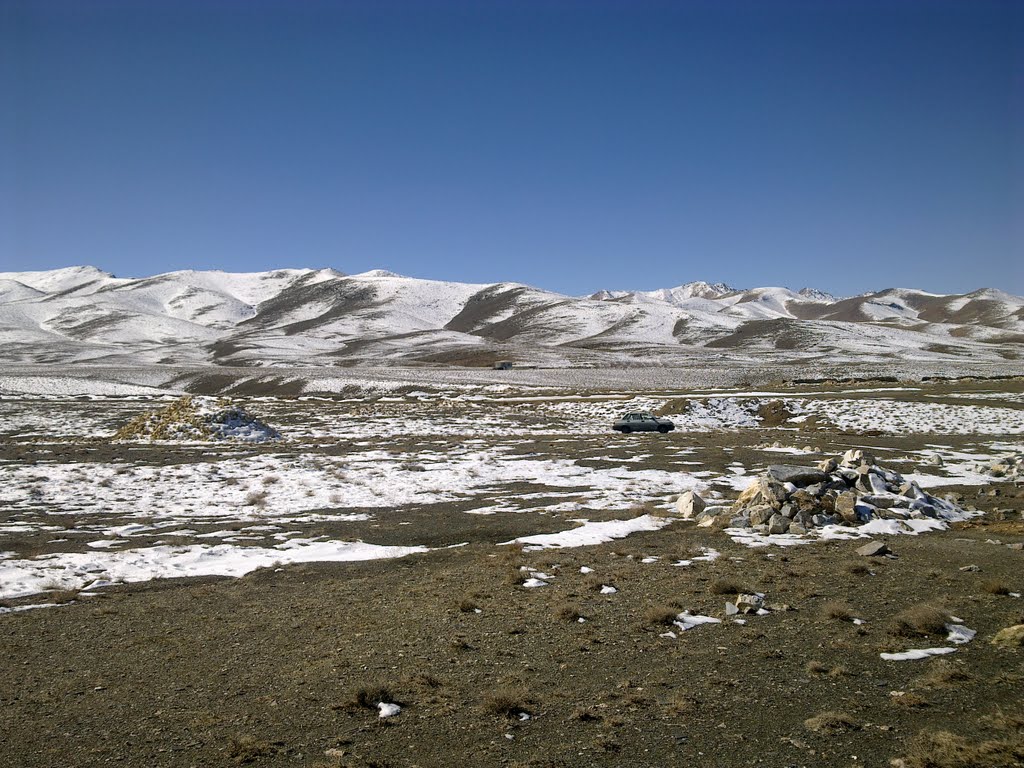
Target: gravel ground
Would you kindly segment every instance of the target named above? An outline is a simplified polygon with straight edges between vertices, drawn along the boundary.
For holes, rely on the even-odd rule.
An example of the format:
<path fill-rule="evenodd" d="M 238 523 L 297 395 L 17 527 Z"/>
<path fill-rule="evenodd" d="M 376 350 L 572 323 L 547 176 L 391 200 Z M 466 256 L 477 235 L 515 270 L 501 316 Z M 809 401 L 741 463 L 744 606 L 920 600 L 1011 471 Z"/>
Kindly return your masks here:
<path fill-rule="evenodd" d="M 537 551 L 496 544 L 525 534 L 565 529 L 580 512 L 544 513 L 537 508 L 575 490 L 551 487 L 524 511 L 467 516 L 463 501 L 366 510 L 366 521 L 309 523 L 302 533 L 435 548 L 429 553 L 382 561 L 305 564 L 263 568 L 237 579 L 193 578 L 115 585 L 90 596 L 55 590 L 6 602 L 8 609 L 44 601 L 62 605 L 0 614 L 1 763 L 19 766 L 93 765 L 202 766 L 536 766 L 883 766 L 900 757 L 910 766 L 1014 766 L 1024 761 L 1024 652 L 990 644 L 998 629 L 1023 622 L 1024 582 L 1024 552 L 1006 545 L 1024 542 L 1024 488 L 1013 483 L 959 484 L 953 478 L 936 492 L 955 494 L 985 514 L 942 533 L 888 538 L 896 557 L 857 557 L 858 541 L 819 542 L 790 548 L 749 549 L 718 533 L 683 522 L 596 546 Z M 707 482 L 728 476 L 730 463 L 752 474 L 768 463 L 803 461 L 866 444 L 902 473 L 922 468 L 922 450 L 958 457 L 1022 439 L 1000 434 L 864 434 L 816 421 L 796 429 L 749 428 L 659 435 L 577 435 L 533 403 L 472 405 L 535 434 L 526 442 L 503 435 L 393 435 L 368 446 L 399 454 L 457 451 L 470 439 L 513 456 L 568 458 L 602 473 L 626 466 L 658 472 L 708 471 Z M 110 445 L 101 435 L 152 404 L 147 399 L 51 401 L 5 399 L 0 410 L 0 469 L 130 465 L 133 471 L 274 456 L 281 462 L 349 456 L 364 446 L 329 431 L 273 446 Z M 853 395 L 876 407 L 878 398 L 1020 409 L 1021 381 L 917 385 Z M 5 532 L 0 549 L 24 557 L 84 547 L 72 535 L 84 515 L 50 507 L 26 511 L 15 504 L 2 513 L 2 522 L 48 521 L 60 529 Z M 431 412 L 445 418 L 468 405 L 435 400 L 357 401 L 318 406 L 317 418 L 412 419 Z M 978 636 L 949 655 L 916 661 L 884 661 L 879 653 L 948 645 L 945 629 L 927 617 L 955 615 Z M 284 432 L 308 424 L 309 400 L 259 402 L 263 415 Z M 763 592 L 773 611 L 737 624 L 724 611 L 734 589 Z M 586 509 L 589 520 L 628 518 L 672 499 L 663 489 L 648 489 L 638 507 Z M 471 504 L 520 497 L 538 489 L 523 481 L 480 491 Z M 49 413 L 61 414 L 59 434 L 25 433 L 23 425 Z M 682 611 L 722 619 L 683 632 L 669 622 Z M 821 448 L 803 458 L 763 450 L 774 443 Z M 527 589 L 521 582 L 535 573 L 546 574 L 547 586 Z M 380 702 L 402 707 L 394 717 L 379 718 Z M 74 435 L 75 424 L 91 424 L 95 435 Z M 148 547 L 160 538 L 146 534 L 131 545 Z M 721 553 L 714 560 L 693 560 L 710 550 Z M 82 480 L 82 497 L 100 492 Z M 719 483 L 726 500 L 736 490 Z"/>

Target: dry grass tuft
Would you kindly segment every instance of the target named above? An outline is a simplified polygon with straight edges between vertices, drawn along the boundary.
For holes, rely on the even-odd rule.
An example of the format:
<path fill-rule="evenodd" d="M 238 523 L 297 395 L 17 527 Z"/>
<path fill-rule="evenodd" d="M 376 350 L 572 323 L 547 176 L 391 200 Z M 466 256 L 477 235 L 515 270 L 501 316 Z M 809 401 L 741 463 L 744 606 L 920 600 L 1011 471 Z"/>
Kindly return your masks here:
<path fill-rule="evenodd" d="M 553 614 L 557 619 L 569 622 L 576 622 L 581 618 L 585 618 L 579 605 L 572 603 L 559 603 L 553 610 Z"/>
<path fill-rule="evenodd" d="M 891 697 L 891 702 L 896 706 L 908 709 L 915 709 L 930 707 L 930 702 L 921 696 L 911 692 L 900 695 Z"/>
<path fill-rule="evenodd" d="M 808 662 L 805 668 L 809 674 L 826 674 L 830 672 L 830 667 L 822 662 L 815 660 L 813 660 Z"/>
<path fill-rule="evenodd" d="M 948 612 L 936 606 L 929 604 L 918 604 L 907 609 L 894 617 L 892 631 L 898 635 L 912 637 L 927 635 L 939 635 L 946 634 L 945 625 L 951 620 Z"/>
<path fill-rule="evenodd" d="M 842 712 L 826 711 L 804 721 L 805 727 L 813 732 L 825 734 L 834 734 L 859 729 L 859 724 L 849 715 Z"/>
<path fill-rule="evenodd" d="M 836 601 L 831 601 L 822 605 L 821 610 L 822 617 L 829 619 L 845 621 L 852 621 L 855 617 L 855 613 L 852 607 L 845 603 Z"/>
<path fill-rule="evenodd" d="M 598 722 L 603 719 L 600 713 L 593 707 L 579 707 L 574 710 L 571 715 L 572 720 L 580 722 Z"/>
<path fill-rule="evenodd" d="M 666 605 L 656 605 L 648 607 L 644 612 L 643 618 L 645 625 L 656 625 L 667 626 L 671 625 L 676 618 L 679 612 L 677 609 Z"/>
<path fill-rule="evenodd" d="M 689 694 L 681 692 L 677 692 L 665 703 L 665 708 L 671 715 L 687 715 L 695 712 L 701 707 L 701 701 L 697 698 Z"/>
<path fill-rule="evenodd" d="M 268 494 L 266 490 L 255 490 L 249 492 L 244 499 L 244 505 L 249 506 L 262 507 L 266 506 L 266 501 Z"/>
<path fill-rule="evenodd" d="M 1020 732 L 1008 734 L 1004 737 L 983 741 L 973 741 L 947 731 L 922 731 L 911 743 L 910 752 L 903 758 L 903 764 L 908 768 L 1012 768 L 1024 764 L 1024 733 Z"/>
<path fill-rule="evenodd" d="M 609 574 L 587 573 L 583 580 L 584 586 L 587 590 L 599 592 L 604 585 L 616 587 L 616 578 Z"/>
<path fill-rule="evenodd" d="M 1008 595 L 1011 591 L 1006 584 L 996 579 L 987 579 L 982 582 L 981 586 L 983 591 L 992 595 Z"/>
<path fill-rule="evenodd" d="M 491 715 L 510 718 L 517 718 L 523 714 L 532 714 L 530 704 L 532 700 L 525 688 L 520 686 L 502 688 L 488 693 L 483 702 L 483 708 L 485 712 Z"/>
<path fill-rule="evenodd" d="M 388 703 L 398 703 L 396 700 L 392 691 L 389 687 L 381 683 L 370 683 L 359 688 L 355 691 L 350 701 L 351 708 L 377 709 L 377 705 L 383 702 Z"/>
<path fill-rule="evenodd" d="M 865 564 L 861 562 L 851 562 L 846 565 L 846 572 L 852 575 L 865 576 L 871 573 L 870 568 Z"/>
<path fill-rule="evenodd" d="M 270 757 L 278 754 L 282 745 L 281 743 L 273 743 L 258 739 L 251 736 L 243 735 L 231 739 L 228 749 L 228 755 L 236 764 L 243 765 L 253 763 L 265 757 Z"/>
<path fill-rule="evenodd" d="M 478 605 L 472 600 L 468 599 L 464 599 L 460 601 L 458 608 L 461 613 L 475 613 L 478 609 Z"/>
<path fill-rule="evenodd" d="M 725 595 L 741 594 L 751 592 L 743 584 L 735 580 L 726 578 L 723 578 L 712 581 L 708 588 L 712 594 Z"/>
<path fill-rule="evenodd" d="M 914 679 L 911 683 L 911 687 L 928 689 L 949 687 L 972 679 L 972 675 L 966 671 L 961 664 L 944 659 L 940 659 L 933 662 L 927 672 Z"/>
<path fill-rule="evenodd" d="M 519 586 L 526 582 L 530 577 L 529 572 L 522 570 L 518 567 L 512 567 L 507 571 L 505 579 L 506 583 L 513 586 Z"/>

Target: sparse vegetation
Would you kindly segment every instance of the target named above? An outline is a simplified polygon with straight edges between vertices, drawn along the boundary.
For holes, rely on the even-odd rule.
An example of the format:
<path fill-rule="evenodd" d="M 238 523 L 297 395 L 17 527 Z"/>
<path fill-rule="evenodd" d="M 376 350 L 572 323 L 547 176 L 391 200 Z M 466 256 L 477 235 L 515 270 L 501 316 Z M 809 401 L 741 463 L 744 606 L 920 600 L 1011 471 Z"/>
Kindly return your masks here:
<path fill-rule="evenodd" d="M 708 588 L 712 594 L 723 595 L 731 595 L 747 593 L 751 591 L 745 587 L 742 583 L 734 579 L 726 578 L 721 578 L 712 581 Z"/>
<path fill-rule="evenodd" d="M 858 729 L 860 726 L 854 718 L 846 713 L 833 711 L 826 711 L 805 720 L 804 724 L 807 729 L 820 734 L 830 735 Z"/>
<path fill-rule="evenodd" d="M 523 715 L 531 715 L 531 699 L 525 688 L 521 686 L 505 687 L 488 693 L 483 700 L 483 710 L 490 715 L 510 718 L 517 718 Z"/>
<path fill-rule="evenodd" d="M 829 601 L 822 605 L 821 610 L 821 614 L 825 619 L 839 620 L 849 622 L 853 620 L 856 616 L 852 607 L 845 603 L 836 601 Z"/>
<path fill-rule="evenodd" d="M 981 586 L 983 591 L 991 595 L 1003 596 L 1009 594 L 1011 590 L 1005 583 L 997 579 L 987 579 L 982 582 Z"/>
<path fill-rule="evenodd" d="M 943 688 L 968 681 L 972 679 L 972 675 L 966 671 L 961 663 L 944 659 L 940 659 L 933 662 L 925 673 L 915 678 L 912 682 L 912 686 L 916 688 Z"/>
<path fill-rule="evenodd" d="M 553 610 L 553 615 L 558 619 L 563 621 L 574 622 L 585 617 L 580 606 L 574 603 L 559 603 Z"/>
<path fill-rule="evenodd" d="M 907 609 L 896 615 L 893 620 L 893 632 L 898 635 L 911 637 L 946 634 L 946 624 L 950 622 L 949 612 L 932 604 L 918 604 Z"/>
<path fill-rule="evenodd" d="M 676 618 L 679 612 L 676 608 L 665 605 L 653 605 L 644 610 L 643 621 L 647 625 L 670 626 Z"/>
<path fill-rule="evenodd" d="M 398 703 L 392 690 L 388 685 L 378 682 L 372 682 L 357 688 L 353 693 L 349 703 L 350 708 L 375 709 L 381 703 Z"/>

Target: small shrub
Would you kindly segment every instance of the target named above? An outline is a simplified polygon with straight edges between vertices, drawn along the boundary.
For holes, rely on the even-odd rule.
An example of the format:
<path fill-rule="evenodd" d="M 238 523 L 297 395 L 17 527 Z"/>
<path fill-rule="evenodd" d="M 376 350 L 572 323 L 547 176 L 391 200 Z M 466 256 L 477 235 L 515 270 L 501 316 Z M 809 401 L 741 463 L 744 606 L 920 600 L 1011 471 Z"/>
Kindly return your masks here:
<path fill-rule="evenodd" d="M 809 674 L 827 674 L 830 670 L 829 666 L 819 661 L 813 660 L 808 662 L 805 668 Z"/>
<path fill-rule="evenodd" d="M 571 715 L 571 719 L 580 722 L 599 722 L 602 718 L 594 707 L 580 707 L 575 709 Z"/>
<path fill-rule="evenodd" d="M 712 594 L 725 595 L 729 595 L 746 593 L 750 591 L 742 583 L 731 579 L 724 578 L 713 581 L 709 586 L 709 590 Z"/>
<path fill-rule="evenodd" d="M 824 618 L 845 621 L 851 621 L 855 618 L 855 614 L 853 610 L 848 604 L 834 601 L 830 601 L 822 605 L 821 610 L 821 614 Z"/>
<path fill-rule="evenodd" d="M 852 575 L 864 576 L 871 574 L 870 568 L 865 564 L 861 562 L 852 562 L 846 565 L 846 571 Z"/>
<path fill-rule="evenodd" d="M 599 592 L 604 585 L 612 586 L 616 586 L 614 577 L 607 575 L 600 575 L 596 573 L 588 573 L 584 579 L 584 585 L 587 590 Z"/>
<path fill-rule="evenodd" d="M 246 496 L 244 502 L 245 506 L 249 506 L 262 507 L 266 506 L 267 492 L 263 490 L 258 491 L 250 491 Z"/>
<path fill-rule="evenodd" d="M 530 576 L 528 571 L 524 571 L 517 567 L 513 567 L 508 570 L 505 578 L 505 582 L 513 586 L 520 586 L 531 577 Z"/>
<path fill-rule="evenodd" d="M 553 614 L 557 619 L 569 622 L 575 622 L 584 617 L 582 610 L 578 605 L 571 603 L 562 603 L 554 607 Z"/>
<path fill-rule="evenodd" d="M 510 718 L 517 718 L 523 714 L 531 714 L 530 705 L 530 698 L 526 691 L 523 687 L 506 687 L 488 693 L 483 702 L 483 710 L 491 715 Z"/>
<path fill-rule="evenodd" d="M 397 703 L 391 689 L 386 685 L 379 683 L 370 683 L 359 688 L 355 691 L 350 702 L 352 708 L 377 709 L 377 705 L 381 703 Z"/>
<path fill-rule="evenodd" d="M 919 676 L 912 681 L 912 687 L 929 689 L 930 688 L 943 688 L 972 679 L 972 675 L 963 669 L 962 665 L 943 659 L 933 661 L 927 672 Z"/>
<path fill-rule="evenodd" d="M 478 605 L 473 601 L 469 599 L 463 599 L 459 604 L 459 608 L 460 612 L 465 613 L 475 613 L 478 609 Z"/>
<path fill-rule="evenodd" d="M 896 616 L 893 621 L 893 632 L 898 635 L 911 637 L 941 634 L 946 634 L 945 626 L 950 620 L 948 612 L 931 604 L 919 604 L 905 610 Z"/>
<path fill-rule="evenodd" d="M 276 484 L 280 482 L 280 477 L 276 475 L 268 475 L 262 478 L 262 483 L 266 486 L 268 486 Z"/>
<path fill-rule="evenodd" d="M 644 613 L 643 617 L 645 625 L 654 625 L 669 626 L 674 622 L 679 612 L 677 609 L 664 605 L 649 606 Z"/>
<path fill-rule="evenodd" d="M 990 579 L 983 581 L 981 586 L 984 592 L 993 595 L 1008 595 L 1010 591 L 1009 587 L 1004 583 L 995 579 Z"/>

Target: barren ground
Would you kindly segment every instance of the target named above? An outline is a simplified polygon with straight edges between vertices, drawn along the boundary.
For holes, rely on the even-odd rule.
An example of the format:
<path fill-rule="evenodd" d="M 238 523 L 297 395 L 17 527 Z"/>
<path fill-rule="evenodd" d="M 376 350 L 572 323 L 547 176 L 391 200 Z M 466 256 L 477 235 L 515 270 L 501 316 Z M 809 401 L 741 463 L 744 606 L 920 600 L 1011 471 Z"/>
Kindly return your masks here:
<path fill-rule="evenodd" d="M 231 766 L 686 766 L 884 766 L 903 756 L 910 766 L 1014 766 L 1024 761 L 1024 652 L 990 645 L 994 632 L 1023 620 L 1024 582 L 1023 552 L 1006 546 L 1024 541 L 1024 488 L 978 475 L 975 464 L 1024 443 L 1015 418 L 1024 414 L 1024 381 L 774 387 L 762 398 L 820 402 L 810 419 L 778 426 L 693 425 L 667 435 L 616 435 L 604 416 L 629 403 L 682 411 L 692 392 L 504 392 L 457 399 L 407 390 L 385 398 L 269 399 L 247 403 L 286 435 L 283 443 L 250 446 L 111 444 L 105 435 L 154 403 L 146 398 L 0 399 L 0 469 L 5 488 L 0 509 L 0 563 L 55 564 L 44 590 L 7 595 L 6 608 L 58 604 L 0 614 L 0 764 L 16 766 Z M 886 539 L 896 557 L 867 559 L 854 554 L 864 539 L 749 549 L 721 533 L 682 522 L 597 545 L 535 551 L 501 544 L 520 536 L 573 529 L 575 520 L 627 520 L 649 511 L 660 516 L 688 483 L 722 504 L 735 497 L 738 483 L 772 463 L 809 463 L 855 446 L 870 447 L 887 467 L 932 478 L 931 493 L 953 494 L 985 514 L 945 532 Z M 139 579 L 85 590 L 63 558 L 88 555 L 105 568 L 120 554 L 158 547 L 275 548 L 282 538 L 430 548 L 426 553 L 371 561 L 273 564 L 238 578 Z M 879 653 L 947 645 L 944 631 L 898 627 L 896 616 L 926 603 L 961 618 L 978 636 L 949 655 L 917 661 L 884 661 Z M 733 588 L 764 592 L 774 611 L 737 625 L 723 610 Z M 660 622 L 683 610 L 723 620 L 684 631 Z M 396 717 L 378 718 L 379 700 L 402 705 Z M 546 587 L 523 587 L 531 571 L 548 574 Z M 695 396 L 732 400 L 753 397 L 737 390 Z"/>

